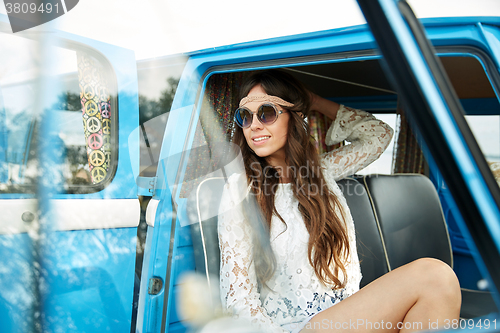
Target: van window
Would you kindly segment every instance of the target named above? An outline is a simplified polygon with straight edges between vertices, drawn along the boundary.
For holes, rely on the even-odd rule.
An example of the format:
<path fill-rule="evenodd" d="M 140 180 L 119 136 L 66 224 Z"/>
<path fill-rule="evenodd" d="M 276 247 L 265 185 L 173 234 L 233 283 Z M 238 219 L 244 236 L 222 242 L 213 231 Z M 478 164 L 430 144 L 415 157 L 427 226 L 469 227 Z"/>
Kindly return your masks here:
<path fill-rule="evenodd" d="M 486 159 L 497 182 L 500 183 L 500 115 L 466 115 L 465 118 L 469 126 L 475 137 L 478 144 Z"/>
<path fill-rule="evenodd" d="M 78 51 L 52 46 L 51 53 L 55 60 L 51 67 L 51 85 L 57 87 L 56 91 L 51 90 L 47 92 L 50 106 L 44 113 L 51 112 L 51 119 L 55 119 L 47 138 L 37 140 L 39 125 L 44 115 L 39 115 L 39 101 L 41 97 L 36 94 L 41 90 L 34 89 L 41 69 L 37 67 L 37 60 L 28 55 L 39 54 L 39 44 L 35 41 L 7 34 L 0 34 L 0 44 L 2 48 L 0 55 L 0 188 L 2 192 L 18 192 L 34 193 L 38 173 L 37 142 L 43 142 L 58 147 L 61 153 L 60 160 L 62 164 L 54 167 L 60 174 L 63 191 L 84 193 L 97 191 L 110 181 L 116 168 L 117 156 L 116 139 L 117 127 L 116 79 L 108 64 L 103 61 L 98 54 L 93 55 Z"/>
<path fill-rule="evenodd" d="M 450 78 L 465 111 L 465 118 L 484 156 L 490 167 L 497 182 L 500 183 L 500 104 L 497 97 L 499 94 L 499 87 L 494 83 L 499 81 L 498 73 L 489 70 L 490 60 L 478 54 L 474 55 L 468 55 L 461 57 L 441 57 L 443 64 Z"/>
<path fill-rule="evenodd" d="M 488 162 L 493 163 L 500 163 L 500 115 L 466 115 L 465 118 L 477 141 Z"/>
<path fill-rule="evenodd" d="M 138 61 L 138 71 L 139 107 L 139 119 L 141 136 L 140 145 L 140 172 L 142 176 L 151 177 L 155 176 L 164 133 L 168 119 L 169 114 L 181 75 L 187 61 L 187 57 L 181 56 L 166 57 L 168 58 Z"/>

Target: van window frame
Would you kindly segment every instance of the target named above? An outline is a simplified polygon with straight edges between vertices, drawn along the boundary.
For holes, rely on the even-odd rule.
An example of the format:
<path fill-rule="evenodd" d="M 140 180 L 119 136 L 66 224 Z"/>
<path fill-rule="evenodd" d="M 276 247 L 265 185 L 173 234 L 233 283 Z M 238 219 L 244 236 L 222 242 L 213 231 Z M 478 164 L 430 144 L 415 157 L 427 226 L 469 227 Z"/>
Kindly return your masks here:
<path fill-rule="evenodd" d="M 117 77 L 113 67 L 109 60 L 102 54 L 96 50 L 87 46 L 84 46 L 77 42 L 69 40 L 61 40 L 58 44 L 53 46 L 67 50 L 77 52 L 82 52 L 96 59 L 103 68 L 108 81 L 108 89 L 110 97 L 111 129 L 110 144 L 111 148 L 110 153 L 110 165 L 106 177 L 103 181 L 96 184 L 71 184 L 66 181 L 62 184 L 61 191 L 57 194 L 86 194 L 97 193 L 109 186 L 115 177 L 117 171 L 119 158 L 119 104 L 118 106 L 119 95 Z M 32 197 L 36 194 L 37 183 L 32 184 L 5 184 L 0 190 L 1 197 Z M 65 93 L 65 86 L 61 85 L 58 94 Z M 32 136 L 29 140 L 37 140 L 36 136 Z M 76 74 L 78 78 L 78 68 L 76 63 Z M 86 162 L 88 166 L 88 156 L 86 152 Z M 25 38 L 30 39 L 29 37 L 20 36 L 17 38 Z M 35 126 L 41 126 L 38 122 Z M 37 150 L 37 156 L 41 151 Z M 30 152 L 26 150 L 26 155 Z M 71 111 L 74 112 L 82 112 L 80 111 Z M 33 157 L 38 159 L 39 157 Z"/>
<path fill-rule="evenodd" d="M 77 189 L 82 189 L 82 194 L 98 192 L 109 186 L 115 177 L 117 171 L 119 160 L 119 140 L 120 120 L 119 122 L 120 107 L 118 102 L 120 93 L 118 87 L 117 75 L 110 61 L 102 54 L 93 48 L 85 47 L 78 43 L 70 40 L 64 40 L 60 46 L 76 52 L 84 52 L 93 57 L 103 66 L 107 74 L 112 76 L 108 78 L 111 106 L 111 122 L 112 134 L 110 139 L 111 151 L 111 161 L 106 178 L 105 180 L 97 184 L 81 185 L 68 185 L 66 193 L 71 194 L 75 193 Z"/>

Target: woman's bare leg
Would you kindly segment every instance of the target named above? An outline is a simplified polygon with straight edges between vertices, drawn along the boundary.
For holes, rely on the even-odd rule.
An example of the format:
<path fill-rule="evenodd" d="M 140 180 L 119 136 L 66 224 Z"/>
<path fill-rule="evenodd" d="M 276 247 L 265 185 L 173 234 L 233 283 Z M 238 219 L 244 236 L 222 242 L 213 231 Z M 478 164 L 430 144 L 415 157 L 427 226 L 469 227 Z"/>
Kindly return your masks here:
<path fill-rule="evenodd" d="M 321 312 L 313 317 L 309 323 L 301 332 L 338 332 L 342 331 L 365 332 L 410 332 L 445 327 L 447 322 L 451 328 L 452 320 L 458 320 L 461 303 L 461 295 L 458 281 L 452 269 L 444 263 L 435 259 L 424 258 L 405 265 L 394 270 L 374 281 L 350 297 L 330 308 Z"/>

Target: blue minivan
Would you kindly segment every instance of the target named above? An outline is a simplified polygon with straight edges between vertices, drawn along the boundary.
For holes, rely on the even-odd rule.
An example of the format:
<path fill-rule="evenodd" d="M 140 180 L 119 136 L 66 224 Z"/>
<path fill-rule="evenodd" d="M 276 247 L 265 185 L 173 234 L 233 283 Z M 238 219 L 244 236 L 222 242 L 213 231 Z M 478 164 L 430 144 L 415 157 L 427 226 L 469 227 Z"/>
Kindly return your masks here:
<path fill-rule="evenodd" d="M 462 320 L 453 328 L 500 331 L 500 187 L 500 17 L 437 18 L 417 20 L 406 1 L 384 0 L 357 0 L 368 24 L 256 41 L 137 61 L 132 51 L 65 32 L 51 34 L 11 33 L 6 16 L 0 16 L 0 201 L 0 332 L 184 332 L 202 329 L 203 324 L 219 315 L 211 308 L 204 323 L 187 317 L 181 310 L 185 297 L 181 277 L 196 273 L 203 279 L 200 303 L 218 289 L 219 249 L 216 230 L 221 188 L 229 175 L 242 169 L 238 156 L 232 154 L 233 114 L 238 102 L 239 85 L 248 73 L 277 67 L 295 76 L 317 94 L 346 105 L 371 112 L 395 128 L 394 142 L 380 159 L 366 169 L 339 182 L 354 216 L 364 285 L 395 268 L 420 257 L 437 257 L 454 268 L 462 288 Z M 307 119 L 320 153 L 333 149 L 324 143 L 329 120 L 314 112 Z"/>

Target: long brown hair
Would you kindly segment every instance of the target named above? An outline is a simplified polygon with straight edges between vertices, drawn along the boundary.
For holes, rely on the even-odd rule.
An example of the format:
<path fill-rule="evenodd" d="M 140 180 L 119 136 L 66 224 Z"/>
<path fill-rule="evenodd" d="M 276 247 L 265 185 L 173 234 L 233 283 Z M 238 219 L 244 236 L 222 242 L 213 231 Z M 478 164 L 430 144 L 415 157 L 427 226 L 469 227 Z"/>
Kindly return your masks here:
<path fill-rule="evenodd" d="M 347 275 L 343 259 L 348 258 L 350 251 L 343 210 L 338 199 L 328 188 L 321 169 L 319 156 L 313 142 L 308 125 L 298 112 L 307 115 L 310 105 L 309 94 L 302 84 L 292 76 L 285 72 L 276 69 L 252 73 L 243 83 L 240 92 L 240 99 L 246 96 L 255 85 L 260 84 L 267 94 L 279 97 L 294 104 L 291 110 L 288 125 L 287 141 L 285 146 L 286 162 L 290 170 L 294 171 L 291 178 L 293 191 L 299 202 L 299 210 L 303 217 L 305 225 L 309 233 L 308 253 L 309 261 L 320 281 L 335 288 L 345 287 Z M 237 127 L 233 137 L 233 142 L 240 147 L 244 162 L 248 181 L 270 229 L 272 215 L 276 215 L 282 222 L 286 223 L 275 208 L 275 190 L 280 181 L 278 172 L 263 158 L 258 156 L 249 148 L 241 128 Z M 258 277 L 265 282 L 269 277 L 269 269 L 256 267 Z M 340 282 L 339 271 L 343 273 L 344 279 Z M 331 268 L 333 263 L 333 273 Z"/>

